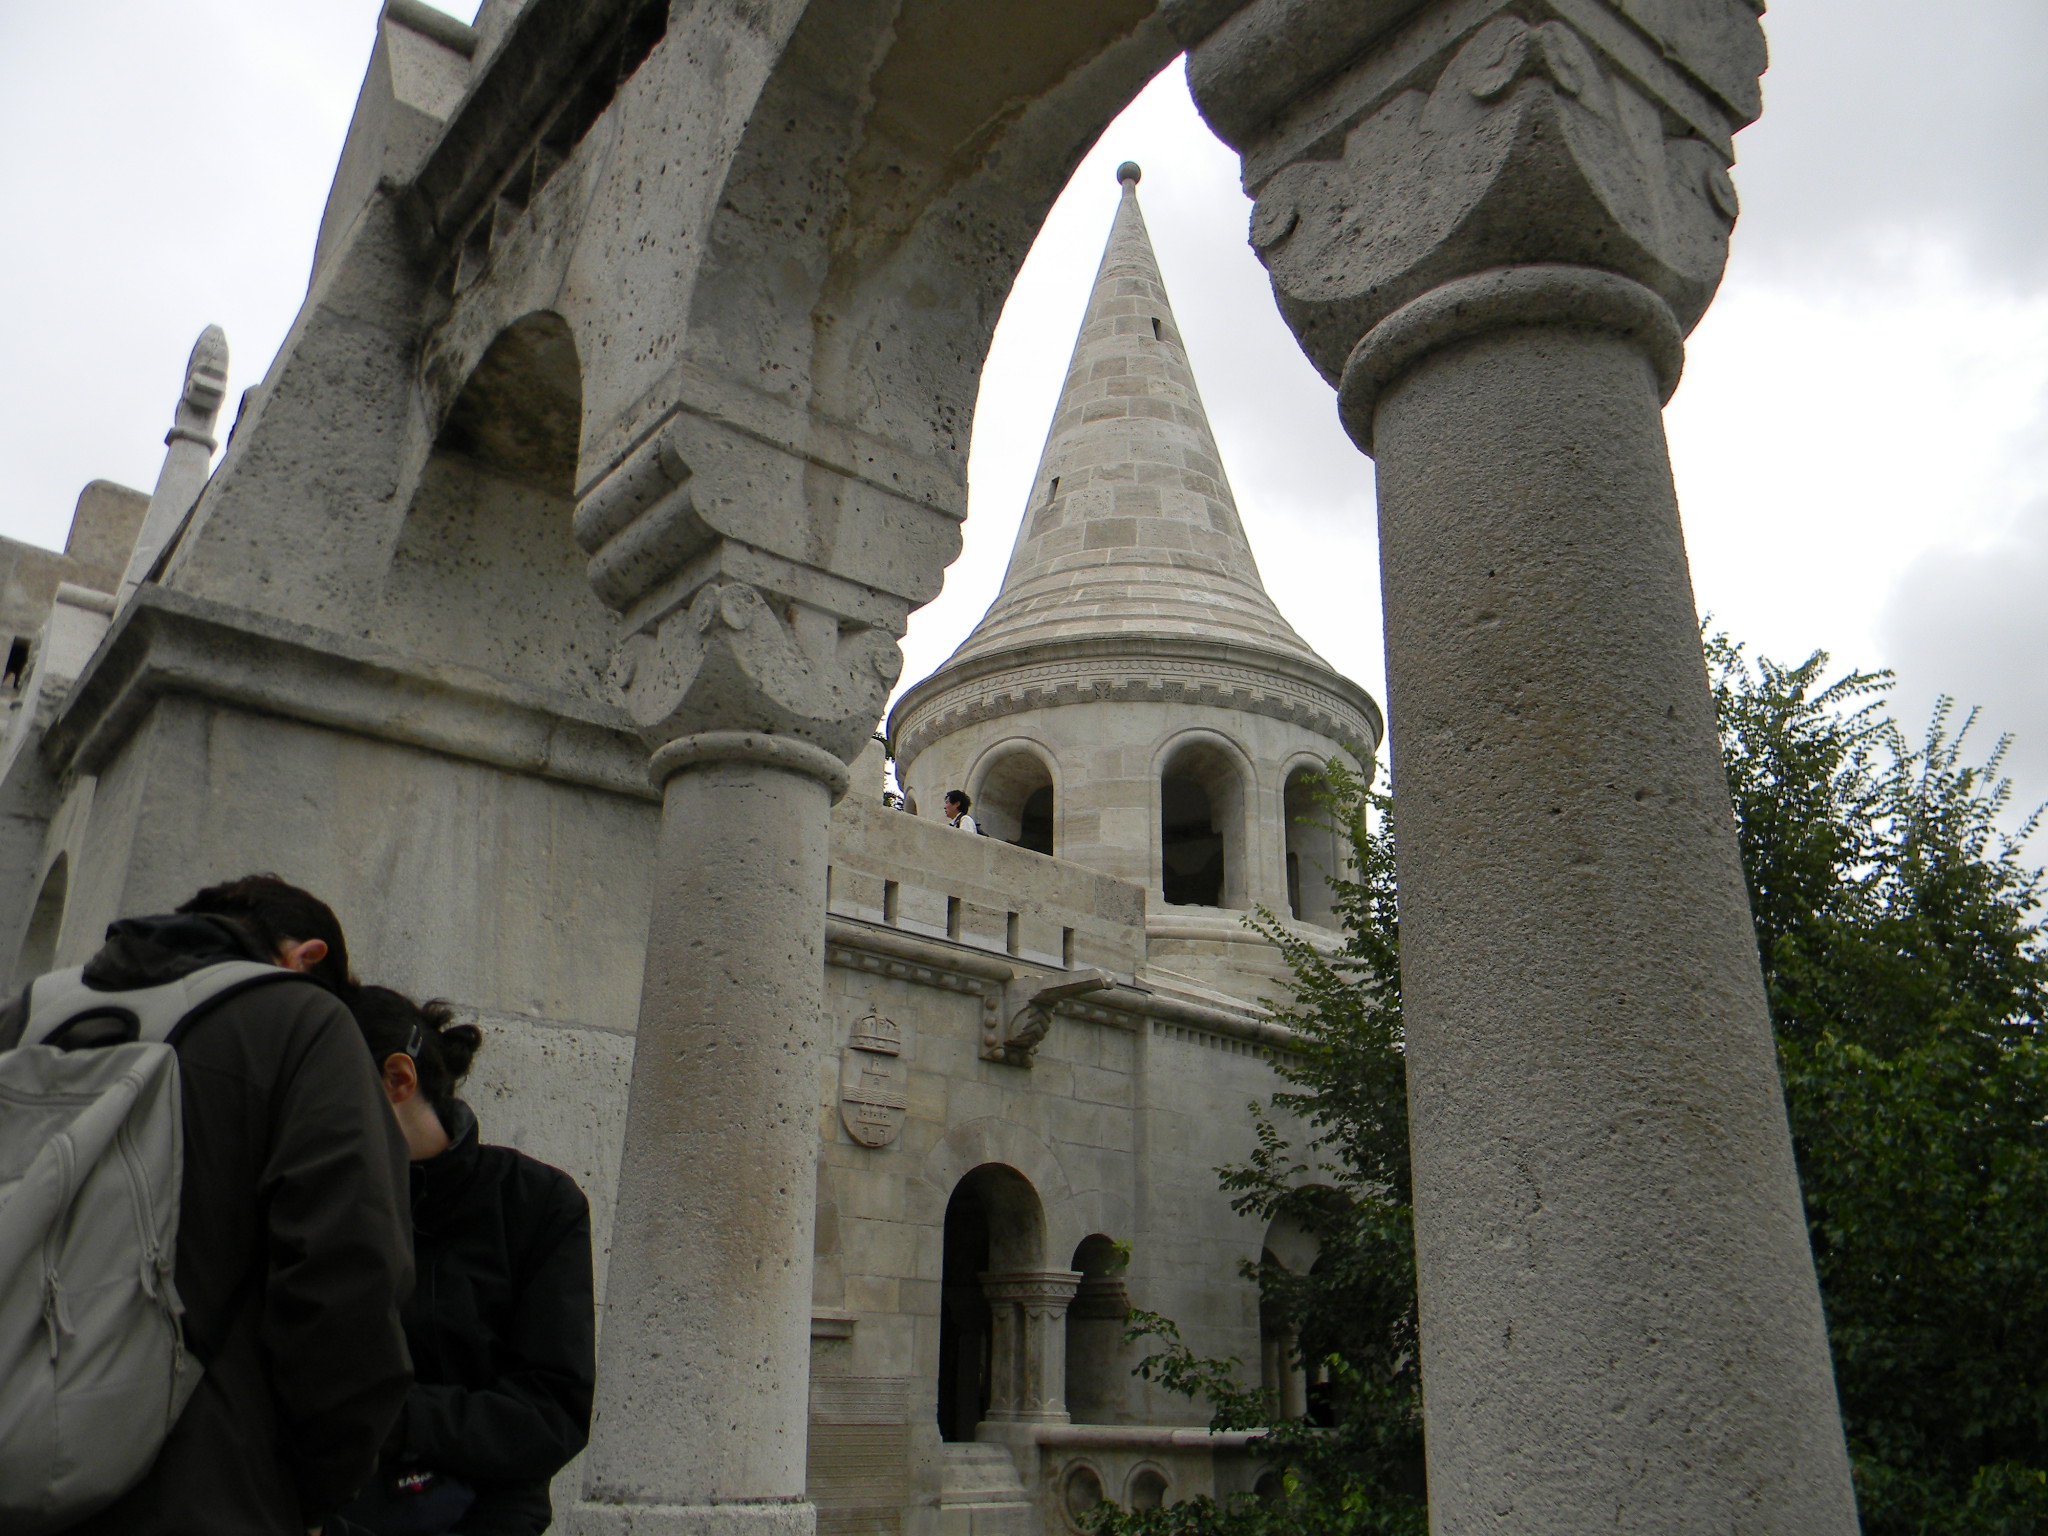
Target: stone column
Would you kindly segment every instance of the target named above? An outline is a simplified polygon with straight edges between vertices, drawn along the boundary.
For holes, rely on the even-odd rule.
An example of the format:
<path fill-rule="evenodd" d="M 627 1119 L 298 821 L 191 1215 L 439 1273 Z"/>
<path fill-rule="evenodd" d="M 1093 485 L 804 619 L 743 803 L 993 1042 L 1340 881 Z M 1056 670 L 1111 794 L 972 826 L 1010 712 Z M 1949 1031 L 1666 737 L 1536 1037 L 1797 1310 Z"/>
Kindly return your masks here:
<path fill-rule="evenodd" d="M 615 678 L 632 719 L 654 746 L 649 775 L 663 790 L 663 812 L 585 1487 L 571 1529 L 648 1536 L 809 1536 L 816 1518 L 804 1490 L 827 842 L 830 804 L 848 788 L 848 764 L 866 743 L 900 662 L 891 632 L 851 621 L 819 601 L 833 585 L 731 542 L 702 539 L 692 511 L 689 472 L 669 437 L 661 433 L 581 500 L 576 522 L 598 591 L 628 618 Z"/>
<path fill-rule="evenodd" d="M 1024 1363 L 1023 1324 L 1014 1300 L 993 1283 L 998 1277 L 984 1274 L 981 1278 L 989 1307 L 989 1406 L 985 1417 L 988 1422 L 1012 1423 L 1019 1418 L 1023 1394 Z"/>
<path fill-rule="evenodd" d="M 116 596 L 117 605 L 125 605 L 136 588 L 150 577 L 163 553 L 176 538 L 209 477 L 212 456 L 218 445 L 212 434 L 227 386 L 228 348 L 222 328 L 212 324 L 204 330 L 191 351 L 172 426 L 167 433 L 165 458 Z"/>
<path fill-rule="evenodd" d="M 1195 51 L 1189 69 L 1205 113 L 1240 150 L 1257 202 L 1251 231 L 1296 336 L 1340 391 L 1345 426 L 1378 463 L 1392 753 L 1398 790 L 1402 937 L 1432 1528 L 1439 1532 L 1855 1532 L 1854 1503 L 1659 413 L 1677 382 L 1683 339 L 1717 285 L 1735 207 L 1729 135 L 1754 115 L 1762 48 L 1753 7 L 1724 0 L 1667 12 L 1626 0 L 1392 8 L 1255 0 Z"/>
<path fill-rule="evenodd" d="M 1066 1315 L 1083 1279 L 1077 1271 L 985 1273 L 981 1278 L 994 1320 L 990 1421 L 1053 1423 L 1070 1422 L 1065 1399 Z M 1005 1408 L 1000 1413 L 996 1404 L 1007 1393 Z"/>
<path fill-rule="evenodd" d="M 1299 1356 L 1298 1334 L 1293 1328 L 1285 1328 L 1275 1337 L 1278 1360 L 1277 1378 L 1279 1383 L 1278 1406 L 1281 1419 L 1290 1421 L 1303 1419 L 1307 1416 L 1306 1377 L 1305 1367 Z"/>

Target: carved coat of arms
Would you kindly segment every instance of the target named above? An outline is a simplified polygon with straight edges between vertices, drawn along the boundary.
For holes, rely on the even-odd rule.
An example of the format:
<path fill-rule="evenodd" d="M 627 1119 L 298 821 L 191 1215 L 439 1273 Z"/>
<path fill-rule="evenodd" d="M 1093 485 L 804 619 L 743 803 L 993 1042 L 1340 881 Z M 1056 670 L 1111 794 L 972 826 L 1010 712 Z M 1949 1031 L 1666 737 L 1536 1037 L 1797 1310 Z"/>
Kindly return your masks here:
<path fill-rule="evenodd" d="M 903 1127 L 907 1109 L 907 1073 L 901 1058 L 901 1032 L 898 1025 L 883 1017 L 871 1006 L 867 1014 L 857 1021 L 842 1056 L 840 1105 L 842 1120 L 853 1139 L 862 1146 L 879 1149 L 895 1141 Z"/>

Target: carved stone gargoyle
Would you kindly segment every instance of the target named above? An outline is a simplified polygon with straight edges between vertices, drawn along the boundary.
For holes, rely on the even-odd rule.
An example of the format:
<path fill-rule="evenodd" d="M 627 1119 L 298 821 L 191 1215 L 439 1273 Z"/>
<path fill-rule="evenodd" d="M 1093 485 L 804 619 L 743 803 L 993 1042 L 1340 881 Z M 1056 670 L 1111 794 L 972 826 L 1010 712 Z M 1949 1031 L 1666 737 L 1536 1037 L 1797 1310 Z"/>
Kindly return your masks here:
<path fill-rule="evenodd" d="M 1055 1006 L 1064 1000 L 1110 989 L 1117 985 L 1113 977 L 1098 968 L 1074 973 L 1068 979 L 1037 989 L 1010 1018 L 1007 1025 L 985 1031 L 981 1057 L 1025 1068 L 1032 1066 L 1033 1053 L 1048 1031 Z"/>

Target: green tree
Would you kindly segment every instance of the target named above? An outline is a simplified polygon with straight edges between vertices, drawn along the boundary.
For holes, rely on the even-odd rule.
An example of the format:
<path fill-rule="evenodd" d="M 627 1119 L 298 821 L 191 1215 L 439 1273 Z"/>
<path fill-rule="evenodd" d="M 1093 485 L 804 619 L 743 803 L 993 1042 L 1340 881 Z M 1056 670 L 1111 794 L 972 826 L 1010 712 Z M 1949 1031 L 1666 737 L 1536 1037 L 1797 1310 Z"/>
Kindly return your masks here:
<path fill-rule="evenodd" d="M 2043 942 L 2043 875 L 2020 856 L 2033 821 L 2008 834 L 2003 741 L 1979 764 L 1963 758 L 1970 727 L 1944 699 L 1917 745 L 1886 714 L 1889 674 L 1852 672 L 1828 681 L 1824 652 L 1790 667 L 1758 659 L 1720 635 L 1707 640 L 1724 752 L 1866 1531 L 1872 1536 L 2029 1536 L 2048 1531 L 2048 1292 L 2038 1273 L 2048 1250 L 2048 948 Z M 1102 1515 L 1108 1536 L 1406 1536 L 1425 1527 L 1390 802 L 1332 764 L 1323 806 L 1349 834 L 1355 865 L 1331 883 L 1345 943 L 1329 954 L 1259 914 L 1293 973 L 1293 998 L 1273 1015 L 1296 1030 L 1299 1049 L 1276 1064 L 1285 1084 L 1270 1108 L 1252 1106 L 1256 1149 L 1244 1164 L 1219 1171 L 1238 1209 L 1256 1217 L 1291 1216 L 1321 1240 L 1323 1258 L 1310 1276 L 1254 1269 L 1265 1305 L 1298 1330 L 1302 1354 L 1330 1376 L 1324 1426 L 1278 1425 L 1264 1443 L 1289 1468 L 1284 1495 Z M 1166 1319 L 1134 1313 L 1132 1334 L 1156 1345 L 1140 1369 L 1169 1388 L 1208 1400 L 1218 1429 L 1270 1421 L 1273 1405 L 1237 1384 L 1237 1362 L 1198 1360 Z M 1279 1129 L 1289 1119 L 1303 1128 L 1299 1147 Z"/>
<path fill-rule="evenodd" d="M 2001 830 L 2011 791 L 1999 773 L 2005 742 L 1976 765 L 1963 758 L 1973 716 L 1957 725 L 1945 699 L 1917 745 L 1884 712 L 1890 675 L 1852 672 L 1827 683 L 1824 652 L 1792 668 L 1749 658 L 1719 635 L 1708 642 L 1729 778 L 1865 1527 L 1871 1536 L 1991 1536 L 2048 1530 L 2048 1292 L 2040 1281 L 2048 1244 L 2048 955 L 2043 943 L 2041 871 L 2023 862 L 2020 845 L 2038 816 L 2013 833 Z"/>

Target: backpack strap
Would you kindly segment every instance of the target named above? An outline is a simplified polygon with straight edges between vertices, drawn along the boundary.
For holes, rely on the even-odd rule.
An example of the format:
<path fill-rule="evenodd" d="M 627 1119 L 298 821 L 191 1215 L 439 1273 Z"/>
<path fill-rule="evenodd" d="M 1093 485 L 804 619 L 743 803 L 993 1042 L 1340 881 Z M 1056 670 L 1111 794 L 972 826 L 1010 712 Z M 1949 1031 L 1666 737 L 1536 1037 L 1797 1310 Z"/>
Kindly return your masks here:
<path fill-rule="evenodd" d="M 90 1020 L 105 1022 L 83 1046 L 146 1041 L 175 1045 L 198 1017 L 249 988 L 286 978 L 301 978 L 300 973 L 256 962 L 232 961 L 211 965 L 153 987 L 115 991 L 98 990 L 83 983 L 81 966 L 53 972 L 33 981 L 25 998 L 29 1018 L 20 1038 L 23 1045 L 43 1044 L 63 1030 Z"/>

